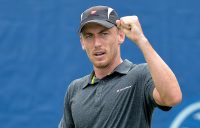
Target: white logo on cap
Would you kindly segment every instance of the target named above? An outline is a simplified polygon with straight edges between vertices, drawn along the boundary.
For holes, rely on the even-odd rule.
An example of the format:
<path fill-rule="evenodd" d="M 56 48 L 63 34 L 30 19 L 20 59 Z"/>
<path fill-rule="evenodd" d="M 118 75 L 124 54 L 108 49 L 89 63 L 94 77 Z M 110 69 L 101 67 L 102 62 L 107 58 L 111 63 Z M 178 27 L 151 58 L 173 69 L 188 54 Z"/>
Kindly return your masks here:
<path fill-rule="evenodd" d="M 108 20 L 110 15 L 110 13 L 114 10 L 112 8 L 108 8 Z"/>

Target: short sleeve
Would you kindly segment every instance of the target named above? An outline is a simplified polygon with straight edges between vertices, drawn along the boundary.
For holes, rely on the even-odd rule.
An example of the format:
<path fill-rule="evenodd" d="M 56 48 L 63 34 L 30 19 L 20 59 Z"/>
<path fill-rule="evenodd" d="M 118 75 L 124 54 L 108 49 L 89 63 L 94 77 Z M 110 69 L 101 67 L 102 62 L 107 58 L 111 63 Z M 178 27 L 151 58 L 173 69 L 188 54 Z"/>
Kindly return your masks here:
<path fill-rule="evenodd" d="M 75 128 L 72 116 L 70 104 L 70 98 L 69 93 L 70 89 L 68 88 L 67 92 L 64 99 L 64 112 L 60 122 L 58 128 Z"/>
<path fill-rule="evenodd" d="M 168 111 L 172 108 L 171 107 L 158 105 L 154 99 L 153 96 L 153 91 L 155 88 L 155 86 L 153 80 L 149 71 L 148 66 L 146 66 L 144 70 L 146 70 L 143 72 L 147 72 L 144 74 L 146 74 L 145 81 L 145 98 L 146 102 L 150 107 L 151 105 L 152 110 L 154 107 L 157 107 L 162 110 L 164 111 Z"/>

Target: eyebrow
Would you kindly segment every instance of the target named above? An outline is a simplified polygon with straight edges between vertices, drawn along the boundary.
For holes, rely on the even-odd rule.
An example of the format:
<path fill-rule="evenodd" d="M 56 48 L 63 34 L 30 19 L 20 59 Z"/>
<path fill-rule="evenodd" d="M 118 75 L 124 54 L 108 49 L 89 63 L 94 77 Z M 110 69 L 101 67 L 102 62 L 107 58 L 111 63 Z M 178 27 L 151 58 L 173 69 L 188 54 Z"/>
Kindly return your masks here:
<path fill-rule="evenodd" d="M 106 28 L 102 29 L 99 33 L 101 33 L 109 30 L 111 28 Z"/>
<path fill-rule="evenodd" d="M 98 32 L 98 34 L 109 30 L 111 28 L 104 28 Z M 84 35 L 89 34 L 93 34 L 91 32 L 83 31 L 82 34 Z"/>

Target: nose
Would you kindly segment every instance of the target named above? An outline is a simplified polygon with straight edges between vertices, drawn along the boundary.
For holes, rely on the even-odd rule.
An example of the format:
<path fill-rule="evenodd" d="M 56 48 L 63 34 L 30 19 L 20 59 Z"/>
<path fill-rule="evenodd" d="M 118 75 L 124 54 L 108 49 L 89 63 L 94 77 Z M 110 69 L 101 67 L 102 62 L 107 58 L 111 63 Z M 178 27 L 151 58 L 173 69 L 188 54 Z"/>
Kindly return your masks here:
<path fill-rule="evenodd" d="M 96 36 L 95 35 L 94 42 L 94 47 L 96 48 L 101 47 L 101 43 L 100 39 Z"/>

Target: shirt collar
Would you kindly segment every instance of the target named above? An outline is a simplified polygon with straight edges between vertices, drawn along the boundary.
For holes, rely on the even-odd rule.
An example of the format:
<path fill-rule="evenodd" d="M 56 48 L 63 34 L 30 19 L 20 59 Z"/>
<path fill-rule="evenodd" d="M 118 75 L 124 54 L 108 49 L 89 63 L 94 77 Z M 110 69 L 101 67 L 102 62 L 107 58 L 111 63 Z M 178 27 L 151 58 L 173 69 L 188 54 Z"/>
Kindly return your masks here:
<path fill-rule="evenodd" d="M 122 74 L 127 74 L 130 70 L 132 67 L 133 63 L 126 59 L 122 62 L 122 63 L 115 68 L 113 72 L 116 72 Z"/>
<path fill-rule="evenodd" d="M 115 68 L 111 74 L 115 73 L 116 72 L 120 74 L 124 74 L 125 75 L 131 70 L 133 63 L 126 59 L 124 61 Z M 92 85 L 92 79 L 94 75 L 94 71 L 92 71 L 92 72 L 87 79 L 83 86 L 83 89 L 87 87 L 88 85 Z M 99 80 L 96 81 L 96 79 L 94 84 L 98 83 Z"/>

